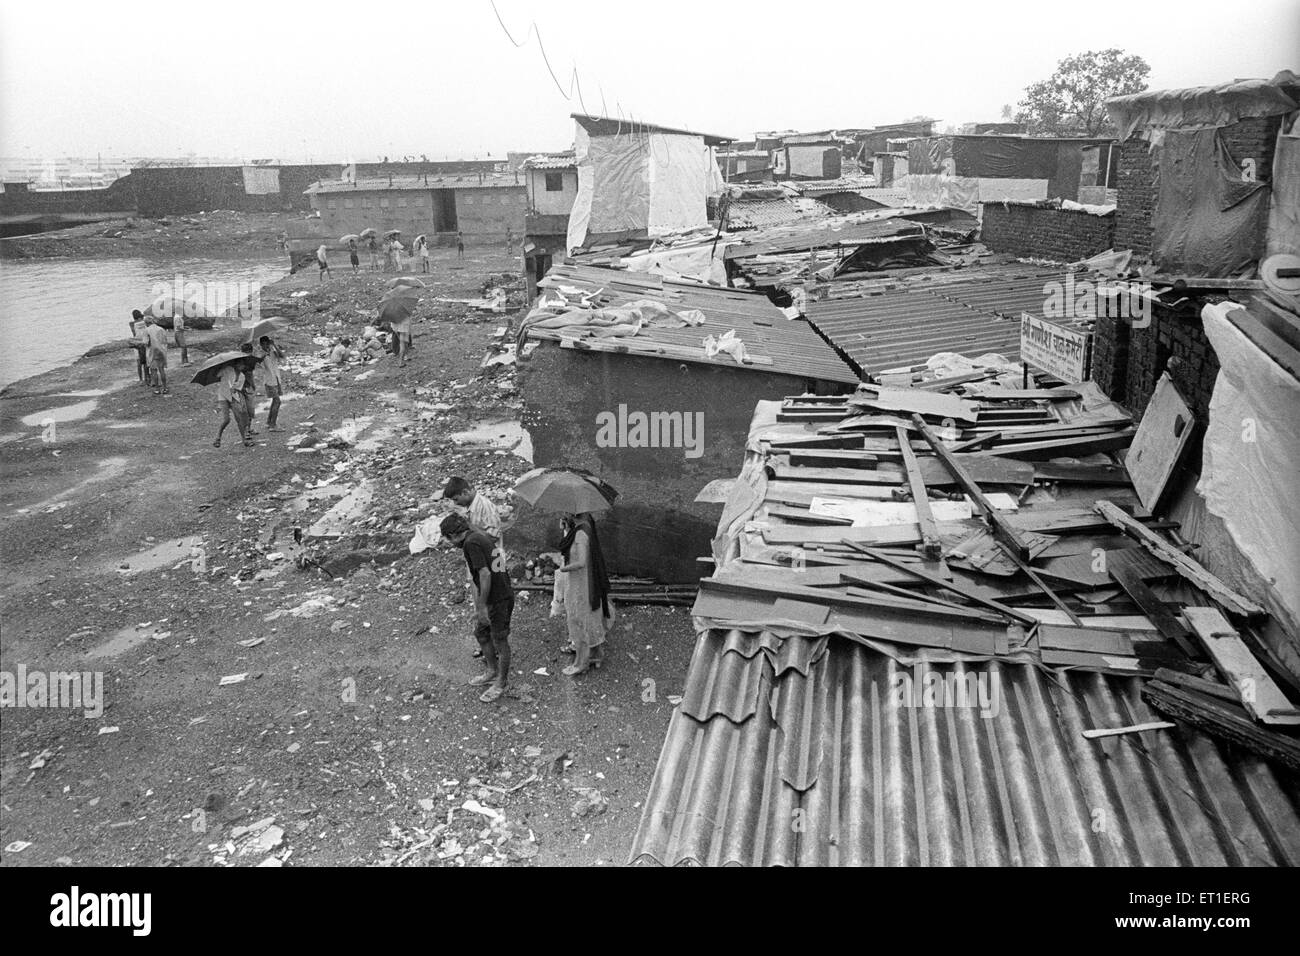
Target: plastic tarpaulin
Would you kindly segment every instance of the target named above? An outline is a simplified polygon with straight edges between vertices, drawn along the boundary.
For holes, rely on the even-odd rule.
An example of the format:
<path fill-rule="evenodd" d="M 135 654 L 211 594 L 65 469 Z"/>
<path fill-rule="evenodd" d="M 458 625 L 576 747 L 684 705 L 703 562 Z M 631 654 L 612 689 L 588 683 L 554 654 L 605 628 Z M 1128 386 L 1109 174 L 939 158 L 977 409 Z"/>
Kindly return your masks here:
<path fill-rule="evenodd" d="M 989 136 L 957 136 L 952 138 L 952 153 L 956 175 L 976 178 L 1035 179 L 1051 180 L 1056 175 L 1059 151 L 1072 145 L 1065 141 Z"/>
<path fill-rule="evenodd" d="M 961 209 L 973 214 L 977 212 L 980 199 L 980 183 L 977 179 L 938 174 L 919 174 L 911 173 L 905 178 L 908 205 L 925 207 L 930 206 Z"/>
<path fill-rule="evenodd" d="M 723 286 L 727 285 L 724 254 L 729 242 L 724 240 L 717 243 L 716 252 L 712 244 L 661 249 L 624 257 L 621 264 L 630 272 L 640 272 L 660 275 L 669 278 L 679 278 L 698 281 Z"/>
<path fill-rule="evenodd" d="M 575 134 L 575 159 L 578 178 L 578 186 L 574 203 L 571 209 L 566 239 L 566 248 L 570 251 L 582 246 L 586 238 L 590 221 L 594 186 L 594 176 L 588 149 L 589 137 L 585 129 L 578 124 Z"/>
<path fill-rule="evenodd" d="M 1202 476 L 1196 490 L 1205 500 L 1207 509 L 1222 520 L 1238 549 L 1245 555 L 1264 579 L 1272 583 L 1282 604 L 1294 620 L 1300 620 L 1300 510 L 1294 506 L 1295 476 L 1300 474 L 1300 384 L 1229 321 L 1226 315 L 1241 306 L 1228 302 L 1206 305 L 1202 311 L 1204 330 L 1221 364 L 1209 406 L 1209 420 L 1203 444 Z"/>
<path fill-rule="evenodd" d="M 951 174 L 955 171 L 953 163 L 953 139 L 947 136 L 912 140 L 908 145 L 908 173 L 913 174 Z"/>
<path fill-rule="evenodd" d="M 642 138 L 646 154 L 649 190 L 647 219 L 639 224 L 646 228 L 651 237 L 677 231 L 704 227 L 708 225 L 706 192 L 710 177 L 707 170 L 708 150 L 700 136 L 654 132 Z"/>
<path fill-rule="evenodd" d="M 1153 224 L 1153 259 L 1162 271 L 1210 277 L 1232 277 L 1251 270 L 1262 252 L 1270 190 L 1267 183 L 1243 180 L 1243 174 L 1227 150 L 1217 129 L 1205 129 L 1188 132 L 1167 132 L 1158 153 L 1158 192 Z"/>
<path fill-rule="evenodd" d="M 1108 114 L 1118 127 L 1120 141 L 1127 140 L 1137 129 L 1188 129 L 1220 127 L 1233 124 L 1247 118 L 1277 115 L 1295 111 L 1300 105 L 1283 85 L 1298 82 L 1294 74 L 1286 70 L 1271 80 L 1248 80 L 1216 87 L 1203 87 L 1138 93 L 1107 100 Z"/>
<path fill-rule="evenodd" d="M 593 191 L 589 232 L 595 234 L 624 232 L 646 228 L 650 218 L 651 188 L 650 143 L 652 135 L 624 133 L 620 135 L 591 137 L 588 146 L 588 157 L 594 172 Z"/>
<path fill-rule="evenodd" d="M 991 203 L 1008 201 L 1017 202 L 1036 202 L 1048 198 L 1048 179 L 979 178 L 978 183 L 978 198 L 980 203 Z"/>
<path fill-rule="evenodd" d="M 1267 229 L 1267 255 L 1286 253 L 1300 256 L 1300 111 L 1288 117 L 1281 127 L 1274 156 L 1272 176 L 1272 198 Z"/>
<path fill-rule="evenodd" d="M 279 167 L 257 166 L 242 166 L 242 172 L 245 194 L 250 195 L 268 195 L 280 193 Z"/>

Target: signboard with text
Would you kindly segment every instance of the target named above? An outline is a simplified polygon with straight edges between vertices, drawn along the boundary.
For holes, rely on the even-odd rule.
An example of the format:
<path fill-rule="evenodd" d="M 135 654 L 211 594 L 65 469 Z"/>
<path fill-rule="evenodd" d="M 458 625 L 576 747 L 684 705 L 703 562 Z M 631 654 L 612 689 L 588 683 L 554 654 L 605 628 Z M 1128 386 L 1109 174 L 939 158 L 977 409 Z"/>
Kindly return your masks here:
<path fill-rule="evenodd" d="M 1090 368 L 1092 333 L 1071 328 L 1039 318 L 1027 312 L 1021 312 L 1021 361 L 1052 374 L 1066 383 L 1078 383 L 1087 380 Z"/>

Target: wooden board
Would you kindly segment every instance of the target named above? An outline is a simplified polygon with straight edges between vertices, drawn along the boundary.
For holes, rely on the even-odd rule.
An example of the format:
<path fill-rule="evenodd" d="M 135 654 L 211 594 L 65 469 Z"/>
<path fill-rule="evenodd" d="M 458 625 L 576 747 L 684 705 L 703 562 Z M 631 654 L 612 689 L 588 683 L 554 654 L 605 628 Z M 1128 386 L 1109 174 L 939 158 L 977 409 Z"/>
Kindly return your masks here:
<path fill-rule="evenodd" d="M 978 407 L 976 403 L 953 395 L 915 389 L 886 386 L 866 386 L 876 393 L 874 399 L 861 392 L 852 399 L 852 405 L 885 412 L 899 412 L 907 414 L 919 414 L 942 420 L 946 419 L 974 424 L 978 416 Z"/>
<path fill-rule="evenodd" d="M 1236 689 L 1246 710 L 1256 720 L 1269 725 L 1300 726 L 1300 712 L 1275 684 L 1225 617 L 1216 608 L 1184 607 L 1183 616 L 1197 636 L 1226 682 Z"/>
<path fill-rule="evenodd" d="M 917 515 L 922 540 L 921 551 L 930 559 L 938 559 L 941 549 L 941 544 L 936 523 L 931 510 L 926 483 L 911 447 L 907 430 L 899 426 L 896 432 L 908 481 Z"/>
<path fill-rule="evenodd" d="M 1161 681 L 1151 681 L 1142 688 L 1141 696 L 1152 708 L 1177 720 L 1184 721 L 1210 734 L 1230 741 L 1292 770 L 1300 773 L 1300 743 L 1294 738 L 1259 727 L 1243 709 L 1219 698 Z"/>
<path fill-rule="evenodd" d="M 1067 439 L 1014 442 L 1001 443 L 986 451 L 974 453 L 981 455 L 995 455 L 1033 461 L 1043 461 L 1061 457 L 1080 457 L 1100 452 L 1112 452 L 1127 448 L 1130 444 L 1135 433 L 1133 429 L 1127 428 L 1121 430 Z M 1012 436 L 1004 435 L 1004 439 Z"/>
<path fill-rule="evenodd" d="M 1159 599 L 1147 584 L 1140 565 L 1131 561 L 1127 551 L 1106 552 L 1106 564 L 1109 575 L 1152 622 L 1163 637 L 1176 643 L 1189 657 L 1198 659 L 1202 656 L 1188 629 L 1167 604 Z"/>
<path fill-rule="evenodd" d="M 1146 528 L 1139 522 L 1108 501 L 1098 501 L 1095 506 L 1096 511 L 1117 527 L 1137 540 L 1153 554 L 1170 565 L 1180 574 L 1230 610 L 1246 617 L 1262 617 L 1267 614 L 1263 608 L 1232 590 L 1214 575 L 1193 559 L 1184 554 L 1163 538 Z"/>
<path fill-rule="evenodd" d="M 1195 418 L 1189 406 L 1178 391 L 1166 371 L 1160 377 L 1124 459 L 1124 464 L 1140 500 L 1147 509 L 1154 512 L 1158 509 L 1174 475 L 1181 464 L 1194 431 Z"/>

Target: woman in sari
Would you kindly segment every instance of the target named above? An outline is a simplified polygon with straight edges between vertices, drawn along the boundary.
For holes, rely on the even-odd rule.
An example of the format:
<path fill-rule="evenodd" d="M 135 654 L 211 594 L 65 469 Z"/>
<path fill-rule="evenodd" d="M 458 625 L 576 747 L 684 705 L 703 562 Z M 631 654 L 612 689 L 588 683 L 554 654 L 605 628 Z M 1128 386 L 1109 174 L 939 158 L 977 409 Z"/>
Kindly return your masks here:
<path fill-rule="evenodd" d="M 614 619 L 613 604 L 609 597 L 609 581 L 594 522 L 590 514 L 585 513 L 566 519 L 566 533 L 560 547 L 565 563 L 558 571 L 566 575 L 564 597 L 570 646 L 575 656 L 574 663 L 562 670 L 565 675 L 574 676 L 602 663 L 605 637 Z"/>

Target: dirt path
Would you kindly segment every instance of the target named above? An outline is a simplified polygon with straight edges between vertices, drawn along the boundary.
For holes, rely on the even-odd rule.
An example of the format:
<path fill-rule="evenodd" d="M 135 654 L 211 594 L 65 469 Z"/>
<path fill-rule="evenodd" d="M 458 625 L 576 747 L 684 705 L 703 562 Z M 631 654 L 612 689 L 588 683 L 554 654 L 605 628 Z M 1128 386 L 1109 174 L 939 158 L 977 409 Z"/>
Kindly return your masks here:
<path fill-rule="evenodd" d="M 503 316 L 431 299 L 479 297 L 485 277 L 515 271 L 497 250 L 470 250 L 463 264 L 439 252 L 432 291 L 417 313 L 413 362 L 402 370 L 386 359 L 342 372 L 291 371 L 281 433 L 259 434 L 257 448 L 213 447 L 212 392 L 185 383 L 174 366 L 171 397 L 135 386 L 132 352 L 113 348 L 0 393 L 1 670 L 102 673 L 103 716 L 56 707 L 7 707 L 0 736 L 0 845 L 31 843 L 0 858 L 3 864 L 310 864 L 623 863 L 693 643 L 685 609 L 627 608 L 616 627 L 605 668 L 574 680 L 562 677 L 564 629 L 541 592 L 521 596 L 515 615 L 513 695 L 499 705 L 482 705 L 465 682 L 475 671 L 463 560 L 443 549 L 409 557 L 404 544 L 449 475 L 464 474 L 500 503 L 526 462 L 507 451 L 462 444 L 449 438 L 482 422 L 517 419 L 518 401 L 509 369 L 480 374 L 479 363 Z M 289 315 L 282 336 L 291 368 L 308 368 L 325 339 L 360 330 L 386 276 L 338 274 L 321 287 L 313 275 L 294 276 L 263 293 L 263 315 Z M 304 552 L 340 576 L 297 568 L 293 528 L 305 529 L 362 483 L 375 490 L 371 507 L 349 521 L 343 540 Z M 240 329 L 191 335 L 197 358 L 239 340 Z"/>

